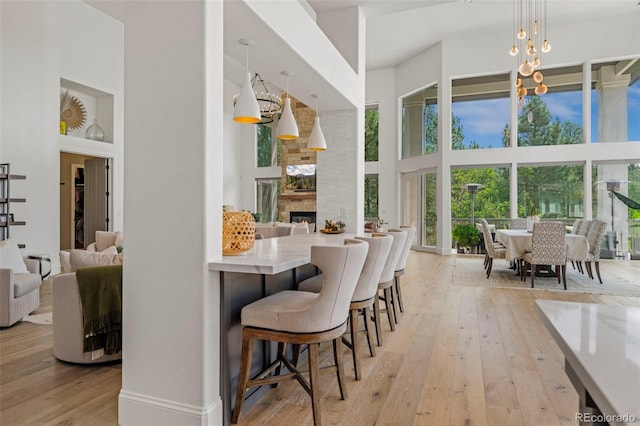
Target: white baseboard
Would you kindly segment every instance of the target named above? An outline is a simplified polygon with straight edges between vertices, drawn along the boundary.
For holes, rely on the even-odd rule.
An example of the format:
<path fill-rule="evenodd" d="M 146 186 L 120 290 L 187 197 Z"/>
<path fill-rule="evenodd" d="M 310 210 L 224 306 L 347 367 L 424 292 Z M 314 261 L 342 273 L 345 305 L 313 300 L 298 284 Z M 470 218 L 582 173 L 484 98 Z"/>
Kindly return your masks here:
<path fill-rule="evenodd" d="M 118 414 L 119 424 L 125 426 L 145 426 L 149 425 L 160 426 L 173 426 L 177 425 L 186 426 L 218 426 L 223 424 L 222 402 L 219 397 L 207 407 L 195 406 L 134 393 L 121 390 L 119 395 Z"/>

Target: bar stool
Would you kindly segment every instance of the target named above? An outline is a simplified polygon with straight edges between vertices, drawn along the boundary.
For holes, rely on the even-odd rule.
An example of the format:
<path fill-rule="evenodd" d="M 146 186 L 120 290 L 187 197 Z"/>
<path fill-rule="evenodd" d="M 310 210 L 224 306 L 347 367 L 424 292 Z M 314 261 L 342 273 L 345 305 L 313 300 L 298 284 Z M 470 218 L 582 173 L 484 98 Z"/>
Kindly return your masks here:
<path fill-rule="evenodd" d="M 377 343 L 379 347 L 383 345 L 382 337 L 380 314 L 386 311 L 390 326 L 391 331 L 395 331 L 395 324 L 392 289 L 397 262 L 407 236 L 407 232 L 403 231 L 391 231 L 382 234 L 387 234 L 393 236 L 393 242 L 378 285 L 378 292 L 377 299 L 374 303 L 374 319 L 376 331 Z M 383 301 L 385 304 L 385 309 L 380 309 L 379 301 Z M 382 290 L 382 297 L 380 294 Z"/>
<path fill-rule="evenodd" d="M 371 357 L 376 355 L 373 343 L 373 338 L 369 321 L 377 292 L 379 281 L 393 242 L 393 236 L 373 232 L 372 236 L 354 238 L 367 242 L 370 247 L 359 279 L 351 301 L 349 310 L 350 338 L 349 342 L 343 335 L 342 342 L 351 349 L 356 380 L 361 380 L 361 372 L 358 354 L 359 349 L 358 334 L 365 333 Z M 317 275 L 301 282 L 298 286 L 298 290 L 317 293 L 321 291 L 322 285 L 322 275 Z M 359 330 L 358 321 L 359 314 L 363 314 L 364 330 Z"/>
<path fill-rule="evenodd" d="M 402 250 L 400 254 L 394 275 L 394 284 L 393 288 L 394 292 L 393 296 L 394 298 L 394 311 L 396 323 L 399 321 L 399 312 L 404 312 L 404 308 L 400 283 L 400 277 L 404 274 L 408 257 L 417 229 L 411 226 L 401 225 L 399 229 L 392 229 L 392 231 L 398 230 L 407 232 L 407 236 Z M 398 310 L 395 310 L 397 304 Z"/>
<path fill-rule="evenodd" d="M 320 393 L 318 389 L 320 372 L 336 372 L 342 399 L 347 399 L 347 389 L 344 377 L 340 339 L 346 330 L 350 302 L 365 261 L 368 250 L 368 244 L 362 240 L 346 239 L 343 246 L 311 246 L 311 263 L 319 267 L 323 272 L 323 285 L 319 294 L 301 291 L 281 291 L 245 306 L 241 311 L 242 335 L 242 348 L 238 384 L 232 423 L 237 423 L 244 401 L 247 388 L 275 384 L 281 381 L 296 379 L 311 397 L 314 425 L 321 425 L 321 410 Z M 254 340 L 261 340 L 278 342 L 277 359 L 254 379 L 249 379 Z M 287 343 L 295 345 L 307 344 L 309 348 L 309 382 L 302 374 L 285 356 L 285 347 Z M 332 341 L 335 365 L 319 369 L 319 343 Z M 290 373 L 280 374 L 281 366 L 286 366 Z"/>

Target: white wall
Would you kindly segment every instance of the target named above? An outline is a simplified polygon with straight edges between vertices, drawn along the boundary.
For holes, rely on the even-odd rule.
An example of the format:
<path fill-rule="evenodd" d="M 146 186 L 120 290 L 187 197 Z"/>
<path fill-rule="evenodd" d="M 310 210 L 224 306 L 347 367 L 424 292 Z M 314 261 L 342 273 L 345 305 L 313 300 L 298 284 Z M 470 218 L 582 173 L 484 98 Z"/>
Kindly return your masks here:
<path fill-rule="evenodd" d="M 0 29 L 0 57 L 1 67 L 0 162 L 11 162 L 12 172 L 27 175 L 27 180 L 14 184 L 13 195 L 27 198 L 27 203 L 15 205 L 15 217 L 27 221 L 27 226 L 12 228 L 12 237 L 27 244 L 24 253 L 48 253 L 52 259 L 54 271 L 59 270 L 59 151 L 73 152 L 112 158 L 114 183 L 112 229 L 122 229 L 123 193 L 123 27 L 121 23 L 80 1 L 52 2 L 4 2 L 0 3 L 1 24 Z M 59 135 L 59 105 L 60 77 L 115 95 L 114 143 L 110 144 Z"/>

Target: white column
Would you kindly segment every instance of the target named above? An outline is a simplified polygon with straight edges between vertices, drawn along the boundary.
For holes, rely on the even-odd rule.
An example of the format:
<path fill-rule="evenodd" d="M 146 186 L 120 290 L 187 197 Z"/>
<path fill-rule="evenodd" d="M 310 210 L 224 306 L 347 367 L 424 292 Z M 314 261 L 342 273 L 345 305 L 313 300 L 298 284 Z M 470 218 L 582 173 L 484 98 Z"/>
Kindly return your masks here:
<path fill-rule="evenodd" d="M 598 92 L 598 143 L 617 142 L 623 142 L 628 140 L 628 87 L 631 78 L 628 74 L 616 75 L 615 66 L 605 66 L 600 69 L 598 82 L 596 88 Z M 627 226 L 628 208 L 616 198 L 611 199 L 606 188 L 606 184 L 600 183 L 596 189 L 598 196 L 598 218 L 609 221 L 609 230 L 621 233 L 619 247 L 624 255 L 627 251 L 628 228 Z M 611 180 L 626 181 L 628 174 L 628 164 L 604 164 L 598 166 L 598 181 L 607 181 Z M 619 192 L 627 194 L 627 184 L 621 183 Z M 613 202 L 613 218 L 610 210 Z"/>
<path fill-rule="evenodd" d="M 364 228 L 364 109 L 365 76 L 364 61 L 366 20 L 360 8 L 349 8 L 343 12 L 340 22 L 351 24 L 342 28 L 342 32 L 347 31 L 347 40 L 340 45 L 342 50 L 352 52 L 347 58 L 360 77 L 358 90 L 361 101 L 352 110 L 323 112 L 320 103 L 320 122 L 327 144 L 327 151 L 317 153 L 317 221 L 319 229 L 324 226 L 324 219 L 338 219 L 344 221 L 348 232 L 362 232 Z M 319 18 L 319 23 L 324 20 Z"/>
<path fill-rule="evenodd" d="M 125 2 L 125 197 L 124 232 L 127 240 L 124 270 L 123 309 L 124 330 L 123 341 L 122 386 L 119 398 L 119 423 L 123 425 L 219 425 L 223 421 L 219 384 L 219 284 L 217 276 L 208 272 L 207 261 L 221 256 L 222 156 L 223 31 L 223 2 L 196 1 Z"/>

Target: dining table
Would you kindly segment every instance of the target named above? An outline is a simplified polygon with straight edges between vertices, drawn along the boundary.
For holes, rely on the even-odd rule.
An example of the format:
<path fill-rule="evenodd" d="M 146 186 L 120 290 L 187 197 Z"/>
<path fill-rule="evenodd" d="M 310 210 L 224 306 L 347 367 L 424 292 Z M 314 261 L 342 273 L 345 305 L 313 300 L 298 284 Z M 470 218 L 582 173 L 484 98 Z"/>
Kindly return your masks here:
<path fill-rule="evenodd" d="M 495 235 L 496 241 L 504 245 L 506 249 L 506 259 L 512 261 L 523 257 L 526 252 L 531 252 L 532 246 L 532 232 L 522 229 L 497 229 Z M 565 240 L 567 252 L 567 257 L 571 259 L 581 260 L 586 258 L 589 252 L 589 244 L 586 236 L 575 234 L 566 234 Z"/>

